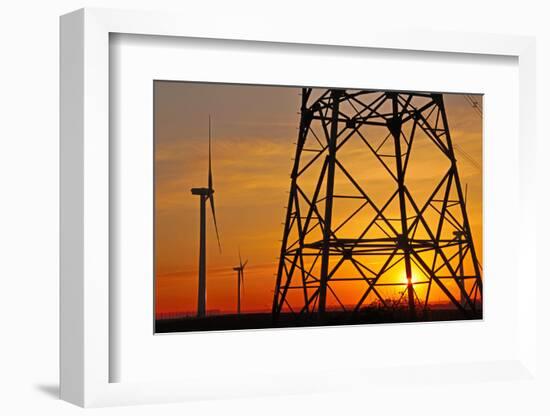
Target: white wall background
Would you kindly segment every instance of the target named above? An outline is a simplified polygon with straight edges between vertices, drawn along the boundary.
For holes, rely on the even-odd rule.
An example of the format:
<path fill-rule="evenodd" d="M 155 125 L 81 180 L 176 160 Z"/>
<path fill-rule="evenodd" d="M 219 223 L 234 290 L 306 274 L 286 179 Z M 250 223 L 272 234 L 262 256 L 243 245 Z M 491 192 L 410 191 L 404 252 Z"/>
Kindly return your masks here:
<path fill-rule="evenodd" d="M 386 19 L 393 24 L 442 30 L 536 35 L 538 59 L 538 131 L 543 135 L 550 106 L 543 95 L 550 93 L 550 30 L 545 2 L 532 0 L 512 1 L 487 1 L 463 0 L 450 2 L 421 0 L 367 1 L 244 1 L 97 0 L 80 1 L 58 0 L 12 0 L 3 2 L 0 17 L 0 252 L 0 413 L 8 415 L 29 414 L 74 414 L 83 410 L 56 399 L 58 386 L 58 96 L 59 76 L 58 19 L 60 15 L 81 7 L 105 7 L 174 10 L 195 14 L 213 13 L 235 21 L 236 28 L 242 19 L 271 20 L 280 21 L 282 31 L 288 25 L 326 25 L 327 30 L 337 30 L 338 25 L 367 24 L 370 19 Z M 289 397 L 191 403 L 185 404 L 93 410 L 100 414 L 221 414 L 309 414 L 332 415 L 368 412 L 368 391 L 363 398 L 340 393 L 328 396 Z M 503 384 L 503 402 L 483 404 L 494 414 L 516 411 L 526 414 L 543 414 L 544 410 L 529 400 L 522 402 L 506 391 L 512 388 Z M 540 170 L 539 185 L 545 193 L 540 200 L 540 215 L 548 212 L 548 174 Z M 541 221 L 538 249 L 543 259 L 548 245 L 543 235 L 550 235 L 548 221 Z M 389 414 L 398 409 L 403 398 L 393 397 L 390 390 L 387 396 Z M 465 410 L 450 402 L 445 414 L 464 414 Z M 550 156 L 548 141 L 542 142 L 538 152 L 542 164 L 545 153 Z M 550 296 L 549 283 L 540 288 L 541 300 Z M 425 398 L 418 396 L 415 405 L 420 405 Z M 540 323 L 541 335 L 548 340 Z M 482 398 L 483 390 L 475 394 Z"/>

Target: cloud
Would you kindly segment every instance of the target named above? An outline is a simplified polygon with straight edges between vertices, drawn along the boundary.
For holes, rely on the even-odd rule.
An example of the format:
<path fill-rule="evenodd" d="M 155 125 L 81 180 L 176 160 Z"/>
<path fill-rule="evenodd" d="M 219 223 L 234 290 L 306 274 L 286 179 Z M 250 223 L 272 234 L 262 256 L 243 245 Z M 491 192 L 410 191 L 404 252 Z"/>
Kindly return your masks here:
<path fill-rule="evenodd" d="M 223 250 L 220 255 L 215 244 L 210 212 L 207 219 L 209 305 L 222 308 L 233 308 L 234 274 L 232 268 L 238 260 L 238 249 L 251 261 L 247 270 L 249 307 L 266 307 L 272 298 L 273 276 L 276 270 L 289 187 L 295 149 L 298 101 L 295 88 L 218 88 L 201 89 L 194 84 L 178 85 L 177 92 L 165 86 L 167 96 L 157 107 L 155 154 L 155 178 L 157 255 L 157 282 L 161 296 L 169 306 L 181 308 L 182 304 L 192 305 L 196 300 L 196 267 L 198 251 L 198 198 L 190 194 L 190 188 L 207 186 L 208 152 L 207 114 L 214 113 L 212 160 L 216 206 Z M 341 152 L 342 162 L 350 173 L 379 205 L 384 202 L 393 186 L 387 173 L 366 150 L 366 146 L 357 140 Z M 449 162 L 434 150 L 433 142 L 419 136 L 414 144 L 407 185 L 421 198 L 427 196 L 447 169 Z M 462 97 L 446 95 L 447 110 L 453 142 L 481 164 L 481 120 Z M 481 241 L 481 172 L 462 155 L 457 155 L 462 184 L 469 183 L 468 207 L 477 241 Z M 302 176 L 300 184 L 310 193 L 319 179 L 313 174 Z M 336 188 L 351 192 L 349 181 L 341 173 L 336 178 Z"/>

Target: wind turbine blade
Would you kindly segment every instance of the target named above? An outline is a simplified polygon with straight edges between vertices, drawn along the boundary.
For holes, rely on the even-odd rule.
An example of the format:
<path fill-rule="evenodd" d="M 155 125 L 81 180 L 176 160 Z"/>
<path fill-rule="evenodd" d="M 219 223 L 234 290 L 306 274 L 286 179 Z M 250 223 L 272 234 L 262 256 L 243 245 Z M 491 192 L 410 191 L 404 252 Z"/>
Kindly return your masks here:
<path fill-rule="evenodd" d="M 240 266 L 243 268 L 244 270 L 244 268 L 247 264 L 248 263 L 248 259 L 244 262 L 245 263 Z"/>
<path fill-rule="evenodd" d="M 212 166 L 211 155 L 212 151 L 211 140 L 211 118 L 209 114 L 209 133 L 208 138 L 209 142 L 208 147 L 209 145 L 208 156 L 208 186 L 209 190 L 213 190 Z"/>
<path fill-rule="evenodd" d="M 244 269 L 245 268 L 241 269 L 241 275 L 242 289 L 244 295 L 245 284 L 244 283 Z"/>
<path fill-rule="evenodd" d="M 208 188 L 210 192 L 208 198 L 210 202 L 213 218 L 216 234 L 219 250 L 221 254 L 221 246 L 218 229 L 215 208 L 213 190 L 212 164 L 212 158 L 211 153 L 212 155 L 211 134 L 211 117 L 209 114 L 209 124 L 208 141 L 209 139 L 208 147 L 209 145 L 208 154 Z"/>
<path fill-rule="evenodd" d="M 243 265 L 240 251 L 240 247 L 239 250 L 239 265 L 241 268 L 242 270 Z"/>
<path fill-rule="evenodd" d="M 220 253 L 222 252 L 221 246 L 218 229 L 216 217 L 214 200 L 214 196 L 212 195 L 211 194 L 209 198 L 212 212 L 213 220 L 215 228 L 216 235 L 219 249 Z"/>

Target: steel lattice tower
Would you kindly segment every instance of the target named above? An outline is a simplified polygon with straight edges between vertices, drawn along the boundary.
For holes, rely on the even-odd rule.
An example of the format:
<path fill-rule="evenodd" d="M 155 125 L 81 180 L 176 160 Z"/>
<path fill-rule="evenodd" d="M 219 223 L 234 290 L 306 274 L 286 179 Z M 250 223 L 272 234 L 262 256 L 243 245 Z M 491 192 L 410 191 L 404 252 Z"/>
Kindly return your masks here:
<path fill-rule="evenodd" d="M 275 319 L 282 313 L 322 319 L 329 312 L 338 310 L 358 314 L 375 307 L 384 310 L 405 309 L 412 320 L 429 309 L 433 302 L 446 302 L 464 317 L 480 316 L 482 301 L 481 268 L 476 255 L 443 101 L 442 94 L 303 88 L 302 93 L 301 115 L 272 309 Z"/>

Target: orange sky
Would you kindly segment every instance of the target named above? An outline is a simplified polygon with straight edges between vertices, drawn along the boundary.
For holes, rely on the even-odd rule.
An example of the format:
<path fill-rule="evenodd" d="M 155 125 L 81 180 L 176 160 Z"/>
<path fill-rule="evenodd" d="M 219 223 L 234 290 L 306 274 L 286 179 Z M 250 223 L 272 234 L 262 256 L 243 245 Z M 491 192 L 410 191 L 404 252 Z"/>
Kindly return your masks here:
<path fill-rule="evenodd" d="M 231 269 L 238 264 L 238 249 L 249 263 L 245 271 L 245 291 L 242 301 L 242 311 L 270 310 L 271 305 L 284 218 L 290 183 L 289 175 L 295 150 L 300 105 L 299 88 L 207 84 L 155 81 L 155 93 L 156 303 L 157 314 L 172 312 L 192 312 L 196 310 L 199 230 L 199 198 L 190 194 L 190 188 L 207 186 L 208 114 L 212 114 L 213 148 L 213 166 L 215 198 L 222 248 L 221 255 L 217 248 L 211 215 L 207 212 L 207 309 L 233 313 L 236 308 L 236 272 Z M 468 214 L 478 257 L 481 261 L 481 212 L 482 181 L 480 168 L 482 159 L 481 118 L 461 95 L 444 95 L 453 142 L 471 156 L 473 164 L 457 152 L 459 172 L 463 186 L 468 183 Z M 440 176 L 425 168 L 440 163 L 429 148 L 416 154 L 416 169 L 412 165 L 408 186 L 421 194 L 429 189 Z M 385 185 L 370 171 L 370 191 L 374 194 Z M 356 300 L 351 288 L 349 302 Z"/>

